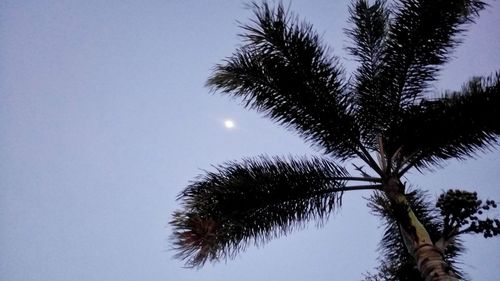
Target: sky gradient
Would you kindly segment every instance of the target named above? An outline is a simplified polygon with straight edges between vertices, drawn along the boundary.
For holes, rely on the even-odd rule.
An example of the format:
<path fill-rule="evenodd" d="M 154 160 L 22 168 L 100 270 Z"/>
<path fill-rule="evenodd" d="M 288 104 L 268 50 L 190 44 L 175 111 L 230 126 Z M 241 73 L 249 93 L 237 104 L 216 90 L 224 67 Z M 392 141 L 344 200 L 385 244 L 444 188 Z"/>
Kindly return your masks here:
<path fill-rule="evenodd" d="M 59 281 L 148 280 L 205 281 L 232 280 L 247 281 L 360 280 L 363 273 L 377 265 L 377 244 L 382 234 L 378 219 L 369 214 L 363 192 L 345 194 L 343 208 L 320 230 L 311 224 L 307 229 L 273 241 L 260 248 L 251 247 L 234 260 L 207 265 L 201 270 L 183 269 L 183 262 L 173 259 L 169 241 L 170 230 L 168 223 L 172 212 L 179 207 L 175 197 L 194 177 L 212 165 L 256 155 L 313 155 L 318 153 L 294 133 L 274 124 L 257 113 L 245 110 L 237 101 L 209 93 L 204 84 L 213 66 L 232 53 L 239 42 L 237 21 L 246 22 L 250 15 L 242 1 L 217 0 L 209 1 L 90 1 L 5 0 L 0 3 L 0 169 L 0 280 L 19 281 Z M 457 89 L 472 75 L 488 75 L 500 67 L 500 2 L 495 0 L 473 26 L 434 86 L 436 92 Z M 413 171 L 407 180 L 415 186 L 430 190 L 431 197 L 448 188 L 478 189 L 480 196 L 500 201 L 500 151 L 496 150 L 465 162 L 447 162 L 444 168 L 422 175 Z M 342 30 L 346 27 L 348 1 L 316 1 L 294 0 L 290 8 L 312 23 L 349 70 L 355 66 L 342 48 L 348 44 Z M 500 275 L 500 239 L 467 238 L 463 268 L 475 280 L 497 280 Z M 223 126 L 226 118 L 234 119 L 235 127 L 229 131 Z"/>

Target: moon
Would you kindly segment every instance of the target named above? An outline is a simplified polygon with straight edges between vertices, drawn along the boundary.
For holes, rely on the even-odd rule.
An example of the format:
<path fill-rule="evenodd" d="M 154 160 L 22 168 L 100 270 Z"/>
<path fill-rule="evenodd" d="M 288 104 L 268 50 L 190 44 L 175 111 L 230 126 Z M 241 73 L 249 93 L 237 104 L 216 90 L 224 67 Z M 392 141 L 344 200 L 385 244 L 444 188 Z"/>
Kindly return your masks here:
<path fill-rule="evenodd" d="M 233 121 L 229 119 L 228 119 L 224 121 L 224 125 L 227 129 L 231 129 L 235 127 L 235 125 L 234 121 Z"/>

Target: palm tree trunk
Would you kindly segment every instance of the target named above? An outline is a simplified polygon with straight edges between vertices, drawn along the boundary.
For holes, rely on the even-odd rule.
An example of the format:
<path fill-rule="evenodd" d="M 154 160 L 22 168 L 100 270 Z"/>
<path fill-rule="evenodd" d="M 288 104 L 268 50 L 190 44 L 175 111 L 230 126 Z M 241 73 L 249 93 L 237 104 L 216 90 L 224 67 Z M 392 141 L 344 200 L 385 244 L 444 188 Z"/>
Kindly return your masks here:
<path fill-rule="evenodd" d="M 403 186 L 398 179 L 392 178 L 387 181 L 384 186 L 384 191 L 390 200 L 395 211 L 401 234 L 408 251 L 415 259 L 417 267 L 425 281 L 457 281 L 459 280 L 450 269 L 450 266 L 445 262 L 443 253 L 432 241 L 428 232 L 416 216 L 410 206 L 404 194 Z"/>

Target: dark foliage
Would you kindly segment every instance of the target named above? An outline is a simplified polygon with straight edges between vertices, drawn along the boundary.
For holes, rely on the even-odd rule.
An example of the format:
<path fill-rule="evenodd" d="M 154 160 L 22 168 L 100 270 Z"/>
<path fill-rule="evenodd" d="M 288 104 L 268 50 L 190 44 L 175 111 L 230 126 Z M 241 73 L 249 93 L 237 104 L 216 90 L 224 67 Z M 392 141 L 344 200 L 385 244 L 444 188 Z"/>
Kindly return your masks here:
<path fill-rule="evenodd" d="M 397 102 L 396 109 L 403 105 L 412 105 L 417 97 L 421 97 L 428 83 L 434 80 L 441 65 L 447 61 L 452 50 L 459 42 L 457 35 L 463 31 L 463 24 L 471 22 L 485 6 L 484 2 L 475 0 L 403 0 L 395 2 L 394 19 L 390 27 L 384 61 L 385 66 L 381 78 L 390 82 L 389 92 L 392 96 L 391 100 Z"/>
<path fill-rule="evenodd" d="M 496 201 L 492 200 L 483 201 L 478 199 L 477 192 L 469 192 L 456 189 L 454 190 L 449 190 L 441 195 L 436 203 L 436 207 L 440 209 L 441 216 L 443 216 L 443 236 L 446 238 L 452 238 L 461 234 L 470 233 L 482 234 L 486 239 L 500 234 L 500 220 L 496 219 L 491 219 L 485 215 L 486 212 L 497 207 Z"/>
<path fill-rule="evenodd" d="M 411 107 L 403 114 L 398 126 L 390 131 L 391 138 L 388 142 L 389 147 L 402 147 L 402 155 L 407 158 L 410 166 L 423 167 L 451 158 L 465 159 L 472 156 L 478 152 L 491 148 L 498 143 L 498 137 L 500 133 L 500 72 L 488 78 L 474 78 L 465 85 L 461 91 L 448 94 L 441 98 L 433 100 L 424 100 L 420 103 Z"/>
<path fill-rule="evenodd" d="M 347 48 L 350 54 L 354 56 L 359 63 L 359 67 L 354 75 L 354 83 L 352 86 L 352 102 L 356 109 L 356 120 L 364 140 L 367 147 L 374 149 L 376 145 L 375 140 L 380 131 L 372 129 L 379 127 L 387 121 L 390 113 L 389 111 L 380 111 L 376 108 L 381 103 L 386 104 L 391 102 L 390 100 L 384 101 L 386 97 L 380 94 L 385 90 L 380 78 L 385 53 L 387 32 L 389 28 L 389 13 L 386 8 L 385 1 L 376 1 L 371 5 L 365 0 L 354 1 L 349 10 L 351 17 L 352 28 L 346 30 L 346 33 L 352 41 L 352 46 Z M 377 115 L 372 113 L 377 111 Z"/>
<path fill-rule="evenodd" d="M 274 10 L 265 3 L 261 6 L 254 5 L 255 20 L 252 25 L 242 26 L 246 32 L 242 36 L 245 44 L 223 64 L 217 66 L 207 84 L 216 90 L 242 98 L 245 106 L 263 112 L 272 119 L 299 132 L 303 137 L 318 144 L 328 152 L 336 156 L 345 157 L 355 155 L 359 141 L 358 132 L 348 107 L 342 69 L 336 57 L 329 56 L 327 50 L 322 44 L 318 35 L 312 30 L 312 26 L 304 22 L 300 22 L 293 14 L 287 13 L 281 4 Z"/>
<path fill-rule="evenodd" d="M 335 192 L 345 185 L 345 180 L 335 180 L 347 175 L 346 171 L 329 161 L 316 158 L 299 160 L 271 159 L 262 157 L 257 159 L 247 159 L 240 163 L 233 162 L 217 168 L 217 172 L 211 172 L 200 178 L 185 189 L 179 197 L 182 201 L 184 211 L 175 213 L 171 223 L 175 229 L 174 238 L 181 258 L 187 259 L 187 264 L 191 266 L 201 265 L 207 260 L 216 260 L 222 257 L 231 256 L 251 242 L 259 244 L 275 237 L 285 234 L 311 220 L 321 223 L 341 201 L 342 192 Z"/>
<path fill-rule="evenodd" d="M 364 0 L 355 1 L 354 7 L 351 11 L 351 17 L 355 27 L 347 33 L 354 40 L 354 47 L 350 48 L 351 52 L 359 58 L 361 63 L 356 76 L 356 90 L 353 94 L 357 97 L 358 111 L 357 119 L 363 128 L 364 141 L 368 144 L 373 144 L 375 139 L 380 133 L 390 140 L 390 136 L 385 136 L 385 131 L 392 127 L 398 122 L 406 108 L 415 104 L 425 93 L 428 83 L 434 80 L 439 69 L 448 59 L 451 52 L 460 41 L 457 37 L 463 30 L 463 25 L 473 20 L 485 5 L 482 1 L 446 0 L 416 0 L 396 1 L 389 14 L 383 1 L 376 1 L 371 6 Z M 397 148 L 387 152 L 394 153 Z"/>

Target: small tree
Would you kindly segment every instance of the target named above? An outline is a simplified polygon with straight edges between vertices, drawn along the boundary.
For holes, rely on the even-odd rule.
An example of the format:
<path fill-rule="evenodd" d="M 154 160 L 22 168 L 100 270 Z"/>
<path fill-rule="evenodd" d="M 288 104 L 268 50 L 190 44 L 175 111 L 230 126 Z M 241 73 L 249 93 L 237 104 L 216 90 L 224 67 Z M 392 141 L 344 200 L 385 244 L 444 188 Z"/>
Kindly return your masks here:
<path fill-rule="evenodd" d="M 178 257 L 186 259 L 189 266 L 201 266 L 208 260 L 214 261 L 233 256 L 245 248 L 249 242 L 261 243 L 289 232 L 312 220 L 323 221 L 338 207 L 345 192 L 366 189 L 375 191 L 368 203 L 376 213 L 386 219 L 387 227 L 382 243 L 385 250 L 380 268 L 383 273 L 367 276 L 367 280 L 458 280 L 462 275 L 454 265 L 454 259 L 461 248 L 457 237 L 466 233 L 481 233 L 486 237 L 497 235 L 500 229 L 500 221 L 487 218 L 481 212 L 497 206 L 494 201 L 479 201 L 477 194 L 459 190 L 450 190 L 442 195 L 434 208 L 426 199 L 423 191 L 409 189 L 401 180 L 410 169 L 425 170 L 449 159 L 465 159 L 480 151 L 497 145 L 500 132 L 500 75 L 471 78 L 460 91 L 446 93 L 438 98 L 428 98 L 429 86 L 458 43 L 457 37 L 485 6 L 482 1 L 464 0 L 400 0 L 389 6 L 382 0 L 373 1 L 356 0 L 350 9 L 352 28 L 346 31 L 353 44 L 348 49 L 360 65 L 347 80 L 337 58 L 331 55 L 308 23 L 300 21 L 280 4 L 274 9 L 266 3 L 252 5 L 255 17 L 250 25 L 244 25 L 243 44 L 234 54 L 216 68 L 208 83 L 213 89 L 242 99 L 245 106 L 264 113 L 273 120 L 297 132 L 324 152 L 324 158 L 295 159 L 271 158 L 263 156 L 225 164 L 193 181 L 179 196 L 183 209 L 174 213 L 172 222 Z M 352 176 L 341 164 L 356 157 L 366 164 L 366 169 L 358 168 L 359 176 Z"/>

